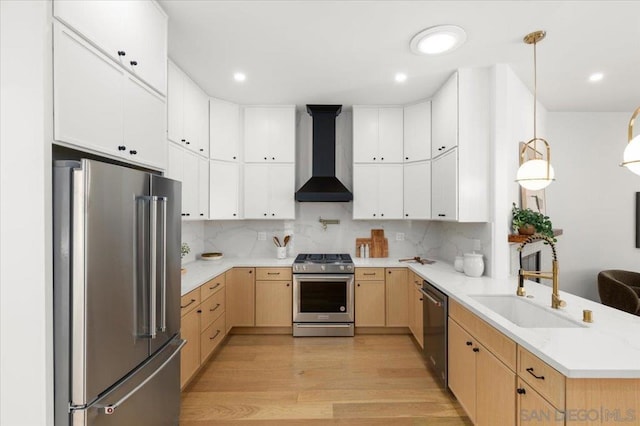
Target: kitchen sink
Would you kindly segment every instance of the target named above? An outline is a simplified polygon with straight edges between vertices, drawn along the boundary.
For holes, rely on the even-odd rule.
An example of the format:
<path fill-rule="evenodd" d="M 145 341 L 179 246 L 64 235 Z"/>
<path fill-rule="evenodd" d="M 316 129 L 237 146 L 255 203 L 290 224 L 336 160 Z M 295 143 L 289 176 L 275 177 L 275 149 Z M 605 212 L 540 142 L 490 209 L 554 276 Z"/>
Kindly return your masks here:
<path fill-rule="evenodd" d="M 561 313 L 552 311 L 550 307 L 542 307 L 527 299 L 514 295 L 470 295 L 471 298 L 518 326 L 525 328 L 577 328 L 585 326 L 579 322 L 565 317 Z"/>

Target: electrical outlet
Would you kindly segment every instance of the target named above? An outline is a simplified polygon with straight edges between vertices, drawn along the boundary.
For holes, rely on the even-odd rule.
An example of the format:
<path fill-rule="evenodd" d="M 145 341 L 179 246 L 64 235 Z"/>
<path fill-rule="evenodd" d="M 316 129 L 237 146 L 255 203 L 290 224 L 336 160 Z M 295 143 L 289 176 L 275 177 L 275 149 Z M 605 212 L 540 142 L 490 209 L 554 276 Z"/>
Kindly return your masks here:
<path fill-rule="evenodd" d="M 258 232 L 257 236 L 257 240 L 260 241 L 266 241 L 266 232 Z"/>
<path fill-rule="evenodd" d="M 404 241 L 405 239 L 405 234 L 400 232 L 399 232 L 397 233 L 396 234 L 396 241 Z"/>

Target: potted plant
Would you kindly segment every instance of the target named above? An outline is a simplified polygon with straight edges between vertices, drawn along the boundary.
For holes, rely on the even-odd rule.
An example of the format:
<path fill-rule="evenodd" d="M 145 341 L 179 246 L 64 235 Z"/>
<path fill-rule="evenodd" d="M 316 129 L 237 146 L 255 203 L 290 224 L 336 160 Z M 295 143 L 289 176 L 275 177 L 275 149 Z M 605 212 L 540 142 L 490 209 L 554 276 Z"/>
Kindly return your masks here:
<path fill-rule="evenodd" d="M 184 256 L 190 252 L 190 248 L 188 244 L 186 243 L 182 243 L 181 248 L 180 255 L 181 253 L 181 259 L 185 257 Z M 181 268 L 181 272 L 183 273 L 186 272 L 186 268 Z"/>
<path fill-rule="evenodd" d="M 523 235 L 530 235 L 537 233 L 549 237 L 555 242 L 556 240 L 554 236 L 552 223 L 548 217 L 539 212 L 535 212 L 529 208 L 523 209 L 517 207 L 515 203 L 513 203 L 512 210 L 512 225 L 513 231 Z"/>

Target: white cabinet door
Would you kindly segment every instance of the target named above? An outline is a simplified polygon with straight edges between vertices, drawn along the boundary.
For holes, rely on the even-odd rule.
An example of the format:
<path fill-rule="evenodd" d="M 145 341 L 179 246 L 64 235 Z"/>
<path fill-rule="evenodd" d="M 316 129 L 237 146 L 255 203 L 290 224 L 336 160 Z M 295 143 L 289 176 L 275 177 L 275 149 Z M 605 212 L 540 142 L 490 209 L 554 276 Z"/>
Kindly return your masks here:
<path fill-rule="evenodd" d="M 245 164 L 244 183 L 244 218 L 249 219 L 293 219 L 295 215 L 294 190 L 295 169 L 293 164 Z"/>
<path fill-rule="evenodd" d="M 167 162 L 166 177 L 182 182 L 183 180 L 183 151 L 180 147 L 172 143 L 168 143 L 168 157 Z"/>
<path fill-rule="evenodd" d="M 432 99 L 432 159 L 458 145 L 458 73 L 454 73 L 437 92 Z"/>
<path fill-rule="evenodd" d="M 293 163 L 295 160 L 295 107 L 279 107 L 271 107 L 268 112 L 269 116 L 269 153 L 271 161 L 283 163 Z"/>
<path fill-rule="evenodd" d="M 119 61 L 118 51 L 124 51 L 124 43 L 123 39 L 124 25 L 123 17 L 126 13 L 127 2 L 121 1 L 108 1 L 102 0 L 96 1 L 54 0 L 53 5 L 53 15 L 89 39 L 111 58 Z"/>
<path fill-rule="evenodd" d="M 378 212 L 378 166 L 374 164 L 355 164 L 353 174 L 353 219 L 370 219 L 377 218 Z"/>
<path fill-rule="evenodd" d="M 55 23 L 54 30 L 54 134 L 55 140 L 118 157 L 122 151 L 123 125 L 122 107 L 124 87 L 124 71 L 108 58 L 61 24 Z"/>
<path fill-rule="evenodd" d="M 244 164 L 244 215 L 245 219 L 264 219 L 268 218 L 270 214 L 269 201 L 269 165 L 265 164 Z"/>
<path fill-rule="evenodd" d="M 123 144 L 127 149 L 121 152 L 126 156 L 130 156 L 130 161 L 135 161 L 162 169 L 166 168 L 167 143 L 165 129 L 165 99 L 149 88 L 128 75 L 125 80 L 125 94 L 123 106 L 124 110 L 124 131 Z"/>
<path fill-rule="evenodd" d="M 378 156 L 381 162 L 386 163 L 399 163 L 403 162 L 403 109 L 400 107 L 386 107 L 379 109 L 379 121 Z"/>
<path fill-rule="evenodd" d="M 458 204 L 458 181 L 457 158 L 458 154 L 457 149 L 453 149 L 437 158 L 433 160 L 432 167 L 432 219 L 449 221 L 452 220 L 457 220 Z"/>
<path fill-rule="evenodd" d="M 197 136 L 196 141 L 196 145 L 193 150 L 195 152 L 208 158 L 209 156 L 209 100 L 207 95 L 202 90 L 198 88 L 197 93 L 197 107 L 195 125 L 195 132 Z"/>
<path fill-rule="evenodd" d="M 295 188 L 295 169 L 294 164 L 274 164 L 269 166 L 269 202 L 270 218 L 281 219 L 295 219 L 295 202 L 294 198 Z"/>
<path fill-rule="evenodd" d="M 240 182 L 240 164 L 233 162 L 229 162 L 210 160 L 210 176 L 209 193 L 210 201 L 209 214 L 211 219 L 241 219 L 239 208 Z"/>
<path fill-rule="evenodd" d="M 378 135 L 379 131 L 378 124 L 378 108 L 374 107 L 353 106 L 353 161 L 357 163 L 364 163 L 377 161 L 378 155 Z"/>
<path fill-rule="evenodd" d="M 272 162 L 289 163 L 295 161 L 295 106 L 275 106 L 273 107 L 245 107 L 244 112 L 244 158 L 246 162 Z"/>
<path fill-rule="evenodd" d="M 163 94 L 166 94 L 167 78 L 167 17 L 157 4 L 151 1 L 128 1 L 125 6 L 127 12 L 123 14 L 124 26 L 124 36 L 127 54 L 120 57 L 124 62 L 126 67 L 134 74 Z"/>
<path fill-rule="evenodd" d="M 409 163 L 404 165 L 404 219 L 431 219 L 431 165 L 430 161 L 420 161 L 422 162 Z"/>
<path fill-rule="evenodd" d="M 183 107 L 184 121 L 183 136 L 180 140 L 185 139 L 184 146 L 191 151 L 197 153 L 200 145 L 199 137 L 201 134 L 199 130 L 199 89 L 195 83 L 185 75 L 183 73 L 184 85 L 183 84 L 184 91 L 183 96 L 184 102 Z"/>
<path fill-rule="evenodd" d="M 240 157 L 239 137 L 240 115 L 240 110 L 239 105 L 211 98 L 209 109 L 210 116 L 209 120 L 210 130 L 210 159 L 230 161 L 239 161 Z"/>
<path fill-rule="evenodd" d="M 403 219 L 403 166 L 400 164 L 385 164 L 378 166 L 378 214 L 375 218 L 382 219 Z"/>
<path fill-rule="evenodd" d="M 428 101 L 405 107 L 403 116 L 404 120 L 404 161 L 409 162 L 427 160 L 431 158 L 431 102 Z"/>
<path fill-rule="evenodd" d="M 184 101 L 184 79 L 181 72 L 176 65 L 169 61 L 168 64 L 168 78 L 167 101 L 167 117 L 168 139 L 177 143 L 182 143 L 184 128 L 184 113 L 183 109 Z"/>
<path fill-rule="evenodd" d="M 198 219 L 208 219 L 209 217 L 209 160 L 204 158 L 198 157 Z"/>
<path fill-rule="evenodd" d="M 199 219 L 199 200 L 198 202 L 199 189 L 198 182 L 199 184 L 198 156 L 191 152 L 187 151 L 183 151 L 183 183 L 182 188 L 183 204 L 183 210 L 182 214 L 185 219 Z"/>
<path fill-rule="evenodd" d="M 55 0 L 54 5 L 54 15 L 81 34 L 97 46 L 112 59 L 162 94 L 166 94 L 167 16 L 153 1 L 116 1 L 94 0 L 90 1 L 64 0 Z"/>

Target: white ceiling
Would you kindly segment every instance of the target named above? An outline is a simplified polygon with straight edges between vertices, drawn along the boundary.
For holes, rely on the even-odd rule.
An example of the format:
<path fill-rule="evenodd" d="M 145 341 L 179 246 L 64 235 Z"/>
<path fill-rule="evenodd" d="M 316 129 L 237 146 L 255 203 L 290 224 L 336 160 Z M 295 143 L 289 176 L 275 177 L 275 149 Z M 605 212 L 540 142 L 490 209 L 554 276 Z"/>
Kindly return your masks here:
<path fill-rule="evenodd" d="M 547 38 L 538 45 L 538 99 L 551 111 L 631 111 L 640 105 L 640 1 L 283 1 L 226 1 L 166 0 L 159 2 L 169 15 L 169 56 L 195 80 L 209 95 L 243 104 L 284 104 L 333 103 L 346 105 L 361 104 L 404 104 L 430 97 L 455 68 L 508 63 L 529 87 L 533 88 L 533 48 L 522 41 L 524 34 L 540 29 L 547 30 Z M 409 51 L 409 43 L 413 35 L 424 29 L 439 24 L 453 24 L 463 27 L 467 33 L 467 42 L 456 51 L 436 57 L 418 56 Z M 587 77 L 596 70 L 605 73 L 604 79 L 598 84 L 588 83 Z M 247 80 L 239 85 L 231 76 L 238 70 L 247 74 Z M 394 81 L 395 72 L 405 72 L 409 77 L 403 85 Z"/>

